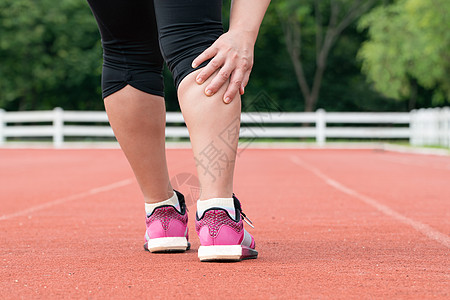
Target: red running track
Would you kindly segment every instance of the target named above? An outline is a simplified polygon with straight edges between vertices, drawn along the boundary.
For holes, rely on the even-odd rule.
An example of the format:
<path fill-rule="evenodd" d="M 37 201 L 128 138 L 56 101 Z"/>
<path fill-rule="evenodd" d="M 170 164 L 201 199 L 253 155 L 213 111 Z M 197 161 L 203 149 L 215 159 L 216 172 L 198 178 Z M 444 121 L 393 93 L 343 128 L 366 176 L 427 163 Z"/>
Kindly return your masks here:
<path fill-rule="evenodd" d="M 195 209 L 188 184 L 179 188 L 188 196 L 192 250 L 182 254 L 151 254 L 143 250 L 144 218 L 142 197 L 121 150 L 23 150 L 1 149 L 0 154 L 0 299 L 54 299 L 58 298 L 109 299 L 152 298 L 158 299 L 199 297 L 261 299 L 323 298 L 384 299 L 388 298 L 445 299 L 450 298 L 450 183 L 450 157 L 428 156 L 369 150 L 287 150 L 247 149 L 239 154 L 234 190 L 243 203 L 244 210 L 257 227 L 250 230 L 256 237 L 259 259 L 234 263 L 200 263 L 197 258 L 198 241 L 193 224 Z M 169 168 L 172 176 L 195 172 L 191 150 L 168 150 Z"/>

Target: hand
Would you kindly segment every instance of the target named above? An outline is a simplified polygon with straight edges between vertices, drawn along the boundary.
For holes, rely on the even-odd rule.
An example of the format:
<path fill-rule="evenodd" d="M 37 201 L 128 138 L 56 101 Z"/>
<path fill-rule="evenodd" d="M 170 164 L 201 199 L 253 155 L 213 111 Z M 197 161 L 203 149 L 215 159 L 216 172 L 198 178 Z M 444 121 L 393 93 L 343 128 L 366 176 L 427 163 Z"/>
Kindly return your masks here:
<path fill-rule="evenodd" d="M 213 79 L 205 89 L 206 96 L 212 96 L 229 80 L 229 84 L 223 98 L 224 103 L 230 103 L 234 98 L 238 92 L 243 96 L 244 90 L 248 82 L 253 64 L 254 41 L 252 37 L 248 36 L 244 33 L 235 31 L 229 31 L 217 39 L 214 43 L 193 61 L 192 67 L 195 68 L 208 59 L 212 59 L 202 70 L 196 77 L 196 82 L 201 85 L 215 72 L 220 69 Z"/>

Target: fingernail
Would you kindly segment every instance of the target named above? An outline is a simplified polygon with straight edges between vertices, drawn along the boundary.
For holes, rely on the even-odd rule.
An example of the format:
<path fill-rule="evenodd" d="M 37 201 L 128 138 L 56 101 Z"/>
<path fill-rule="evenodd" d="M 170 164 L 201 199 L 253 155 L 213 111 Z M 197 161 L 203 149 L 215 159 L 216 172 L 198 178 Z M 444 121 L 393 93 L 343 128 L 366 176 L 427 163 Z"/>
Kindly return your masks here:
<path fill-rule="evenodd" d="M 192 68 L 197 68 L 197 64 L 196 63 L 192 63 Z"/>
<path fill-rule="evenodd" d="M 225 99 L 225 103 L 227 103 L 227 104 L 231 102 L 231 98 L 230 97 L 226 97 Z"/>
<path fill-rule="evenodd" d="M 196 80 L 197 83 L 202 83 L 203 81 L 204 80 L 200 77 L 197 77 Z"/>
<path fill-rule="evenodd" d="M 213 94 L 214 93 L 210 90 L 206 90 L 206 95 L 208 96 L 212 96 Z"/>

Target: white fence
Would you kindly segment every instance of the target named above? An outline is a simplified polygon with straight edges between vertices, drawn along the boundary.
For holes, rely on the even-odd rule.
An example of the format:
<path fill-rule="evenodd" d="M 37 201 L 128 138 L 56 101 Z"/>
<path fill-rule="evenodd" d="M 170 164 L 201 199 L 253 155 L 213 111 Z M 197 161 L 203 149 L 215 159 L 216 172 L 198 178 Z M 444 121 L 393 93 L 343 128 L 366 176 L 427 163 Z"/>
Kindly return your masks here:
<path fill-rule="evenodd" d="M 240 137 L 252 139 L 265 138 L 314 138 L 318 145 L 323 145 L 329 138 L 360 139 L 408 139 L 412 145 L 437 145 L 450 147 L 450 108 L 437 109 L 424 109 L 412 111 L 408 113 L 358 113 L 332 112 L 328 113 L 320 109 L 313 113 L 296 113 L 286 112 L 264 113 L 242 113 Z M 80 111 L 63 111 L 60 107 L 50 111 L 38 111 L 6 112 L 0 109 L 0 147 L 10 138 L 50 137 L 53 141 L 54 147 L 61 147 L 66 137 L 114 137 L 113 132 L 108 123 L 106 112 Z M 188 132 L 181 113 L 167 112 L 166 136 L 170 138 L 188 138 Z M 314 126 L 303 126 L 307 123 L 314 124 Z M 96 125 L 85 125 L 89 123 Z"/>

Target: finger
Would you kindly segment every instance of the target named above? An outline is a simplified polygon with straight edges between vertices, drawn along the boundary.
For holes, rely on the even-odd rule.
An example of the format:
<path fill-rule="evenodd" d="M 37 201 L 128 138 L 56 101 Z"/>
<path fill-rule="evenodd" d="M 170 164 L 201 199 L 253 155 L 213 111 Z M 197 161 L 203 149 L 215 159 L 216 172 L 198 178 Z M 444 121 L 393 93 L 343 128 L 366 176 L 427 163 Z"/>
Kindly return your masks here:
<path fill-rule="evenodd" d="M 231 102 L 236 96 L 242 85 L 244 76 L 245 75 L 242 69 L 236 69 L 232 74 L 230 78 L 230 81 L 227 89 L 224 95 L 223 100 L 227 104 Z"/>
<path fill-rule="evenodd" d="M 231 75 L 235 67 L 231 64 L 225 64 L 214 77 L 210 84 L 209 84 L 205 90 L 205 94 L 208 96 L 212 96 L 213 95 L 227 82 Z"/>
<path fill-rule="evenodd" d="M 197 83 L 200 84 L 204 83 L 209 77 L 221 67 L 222 67 L 225 61 L 225 58 L 219 55 L 217 55 L 203 68 L 201 72 L 197 75 L 196 80 Z"/>
<path fill-rule="evenodd" d="M 248 71 L 247 71 L 244 76 L 240 89 L 240 93 L 242 96 L 245 92 L 245 88 L 247 85 L 249 81 L 250 73 L 252 72 Z"/>
<path fill-rule="evenodd" d="M 212 58 L 217 55 L 218 50 L 214 43 L 213 45 L 208 48 L 204 51 L 198 56 L 193 60 L 192 64 L 192 68 L 196 68 L 204 62 Z"/>

